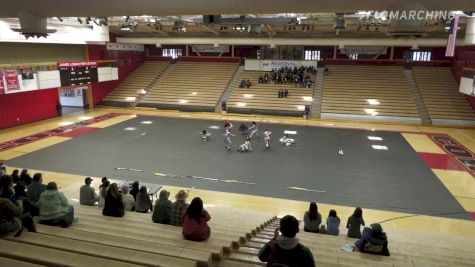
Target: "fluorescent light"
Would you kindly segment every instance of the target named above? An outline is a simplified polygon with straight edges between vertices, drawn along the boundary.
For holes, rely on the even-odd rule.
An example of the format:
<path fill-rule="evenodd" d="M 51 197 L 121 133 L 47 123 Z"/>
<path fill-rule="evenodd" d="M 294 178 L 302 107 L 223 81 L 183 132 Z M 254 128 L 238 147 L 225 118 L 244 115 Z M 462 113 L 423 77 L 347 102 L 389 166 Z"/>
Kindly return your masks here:
<path fill-rule="evenodd" d="M 368 104 L 371 105 L 378 105 L 381 103 L 376 99 L 367 99 Z"/>
<path fill-rule="evenodd" d="M 297 131 L 289 130 L 284 130 L 284 134 L 295 135 L 297 134 Z"/>
<path fill-rule="evenodd" d="M 377 141 L 382 141 L 383 139 L 383 138 L 375 136 L 368 136 L 369 141 L 370 140 Z"/>
<path fill-rule="evenodd" d="M 141 124 L 151 124 L 154 122 L 150 121 L 142 121 Z"/>
<path fill-rule="evenodd" d="M 92 119 L 92 117 L 84 116 L 80 116 L 82 117 L 77 118 L 82 121 Z"/>
<path fill-rule="evenodd" d="M 130 131 L 134 131 L 137 129 L 134 127 L 127 127 L 123 130 Z"/>
<path fill-rule="evenodd" d="M 364 109 L 364 111 L 368 114 L 372 116 L 374 116 L 378 115 L 378 111 L 377 113 L 375 109 Z"/>
<path fill-rule="evenodd" d="M 251 98 L 255 95 L 251 94 L 243 94 L 243 97 L 246 98 Z"/>
<path fill-rule="evenodd" d="M 313 97 L 308 96 L 304 96 L 302 97 L 304 101 L 311 102 L 313 101 Z"/>
<path fill-rule="evenodd" d="M 305 106 L 303 105 L 298 105 L 296 106 L 298 110 L 305 110 Z"/>
<path fill-rule="evenodd" d="M 61 126 L 66 126 L 74 124 L 74 122 L 64 121 L 66 122 L 61 122 L 57 124 Z"/>
<path fill-rule="evenodd" d="M 185 104 L 189 102 L 189 100 L 184 99 L 177 101 L 182 104 Z"/>
<path fill-rule="evenodd" d="M 125 100 L 128 101 L 135 101 L 136 99 L 136 97 L 126 97 Z"/>
<path fill-rule="evenodd" d="M 236 103 L 236 106 L 239 107 L 244 107 L 247 105 L 245 104 L 247 103 L 240 102 Z"/>
<path fill-rule="evenodd" d="M 388 150 L 388 147 L 387 146 L 377 145 L 372 145 L 372 148 L 376 150 Z"/>

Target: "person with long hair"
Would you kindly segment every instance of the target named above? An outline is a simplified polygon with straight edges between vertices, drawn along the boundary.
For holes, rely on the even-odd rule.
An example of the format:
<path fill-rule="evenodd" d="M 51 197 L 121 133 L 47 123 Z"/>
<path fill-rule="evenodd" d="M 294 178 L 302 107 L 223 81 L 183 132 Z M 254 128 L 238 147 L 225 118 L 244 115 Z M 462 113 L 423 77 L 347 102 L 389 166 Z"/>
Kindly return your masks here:
<path fill-rule="evenodd" d="M 208 212 L 203 208 L 203 202 L 199 197 L 195 197 L 191 202 L 188 208 L 183 216 L 183 227 L 182 231 L 184 238 L 189 240 L 196 241 L 203 241 L 209 238 L 211 232 L 210 228 L 207 223 L 211 218 Z"/>
<path fill-rule="evenodd" d="M 264 136 L 264 138 L 266 149 L 270 149 L 270 141 L 272 132 L 266 129 L 263 134 Z"/>
<path fill-rule="evenodd" d="M 133 196 L 134 200 L 136 200 L 136 196 L 137 194 L 140 190 L 140 185 L 138 181 L 134 181 L 131 186 L 132 188 L 129 193 Z"/>
<path fill-rule="evenodd" d="M 14 182 L 15 184 L 19 182 L 20 180 L 19 170 L 18 169 L 14 169 L 11 175 L 13 180 L 13 184 Z"/>
<path fill-rule="evenodd" d="M 136 212 L 147 213 L 148 211 L 153 209 L 152 207 L 152 203 L 148 194 L 148 191 L 146 186 L 142 186 L 136 196 L 135 206 L 135 210 Z"/>
<path fill-rule="evenodd" d="M 362 216 L 362 209 L 359 207 L 357 207 L 354 212 L 348 219 L 346 227 L 348 230 L 348 237 L 353 238 L 361 238 L 361 226 L 365 226 L 365 224 L 364 220 Z"/>
<path fill-rule="evenodd" d="M 253 120 L 251 127 L 249 129 L 251 132 L 249 136 L 251 139 L 255 133 L 255 135 L 256 135 L 258 139 L 260 138 L 258 130 L 259 130 L 258 127 L 257 123 L 254 121 Z"/>
<path fill-rule="evenodd" d="M 243 152 L 253 151 L 252 150 L 251 143 L 251 139 L 250 137 L 246 137 L 244 143 L 240 145 L 237 151 L 242 153 Z"/>
<path fill-rule="evenodd" d="M 32 178 L 29 173 L 27 169 L 22 169 L 21 173 L 20 174 L 20 181 L 24 182 L 26 185 L 27 186 L 31 183 L 32 179 Z"/>
<path fill-rule="evenodd" d="M 305 212 L 304 217 L 304 231 L 308 232 L 319 233 L 320 226 L 321 222 L 321 215 L 318 211 L 318 207 L 316 203 L 315 202 L 311 202 L 309 208 L 309 210 Z"/>
<path fill-rule="evenodd" d="M 159 195 L 159 199 L 155 202 L 155 206 L 153 211 L 152 220 L 154 223 L 169 224 L 171 219 L 172 211 L 172 206 L 173 206 L 172 202 L 168 199 L 171 193 L 166 190 L 161 190 Z"/>
<path fill-rule="evenodd" d="M 9 175 L 4 175 L 0 177 L 0 198 L 3 198 L 10 199 L 14 196 L 13 185 L 13 181 L 11 176 Z"/>
<path fill-rule="evenodd" d="M 385 256 L 391 256 L 388 247 L 388 239 L 386 234 L 379 223 L 375 223 L 370 225 L 370 227 L 365 227 L 361 238 L 355 242 L 355 246 L 360 252 L 365 253 L 375 254 Z"/>
<path fill-rule="evenodd" d="M 121 217 L 123 217 L 124 213 L 124 204 L 122 198 L 122 194 L 119 192 L 118 187 L 116 183 L 112 183 L 108 188 L 105 199 L 105 204 L 102 212 L 104 216 Z"/>
<path fill-rule="evenodd" d="M 231 148 L 232 140 L 231 142 L 231 137 L 236 135 L 233 135 L 230 129 L 226 128 L 225 135 L 224 133 L 225 140 L 224 138 L 225 148 L 228 150 L 232 149 Z"/>

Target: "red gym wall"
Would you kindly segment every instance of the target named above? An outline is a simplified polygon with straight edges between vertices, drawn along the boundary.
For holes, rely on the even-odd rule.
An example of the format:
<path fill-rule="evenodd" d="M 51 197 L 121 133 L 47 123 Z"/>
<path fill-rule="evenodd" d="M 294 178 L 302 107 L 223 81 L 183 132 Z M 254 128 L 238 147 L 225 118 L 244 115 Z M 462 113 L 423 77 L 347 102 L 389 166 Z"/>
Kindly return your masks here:
<path fill-rule="evenodd" d="M 59 100 L 57 87 L 51 89 L 37 90 L 28 92 L 0 95 L 0 129 L 16 126 L 50 118 L 57 116 L 57 111 L 56 107 Z"/>

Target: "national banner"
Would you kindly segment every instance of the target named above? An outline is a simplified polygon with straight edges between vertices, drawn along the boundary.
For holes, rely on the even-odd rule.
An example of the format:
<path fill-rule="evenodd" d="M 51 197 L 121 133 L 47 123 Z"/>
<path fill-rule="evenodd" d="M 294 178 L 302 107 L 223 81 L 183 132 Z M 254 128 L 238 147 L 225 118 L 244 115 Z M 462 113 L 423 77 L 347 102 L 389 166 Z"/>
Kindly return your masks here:
<path fill-rule="evenodd" d="M 447 44 L 446 52 L 445 56 L 448 57 L 453 57 L 454 55 L 455 48 L 456 44 L 457 35 L 459 20 L 459 16 L 456 16 L 455 18 L 451 20 L 449 31 L 449 36 Z"/>
<path fill-rule="evenodd" d="M 3 73 L 1 69 L 0 71 L 0 94 L 4 94 L 5 93 L 5 89 L 3 79 Z"/>
<path fill-rule="evenodd" d="M 20 82 L 19 84 L 18 74 L 16 70 L 4 70 L 5 74 L 6 86 L 7 93 L 9 91 L 15 91 L 20 90 Z"/>

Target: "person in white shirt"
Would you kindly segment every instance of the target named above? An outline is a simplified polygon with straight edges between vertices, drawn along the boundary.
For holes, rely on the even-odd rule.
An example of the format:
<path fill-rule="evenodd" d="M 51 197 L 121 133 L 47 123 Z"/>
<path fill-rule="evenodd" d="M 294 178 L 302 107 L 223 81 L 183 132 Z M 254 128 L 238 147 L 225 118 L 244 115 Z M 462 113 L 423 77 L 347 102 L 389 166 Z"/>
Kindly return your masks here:
<path fill-rule="evenodd" d="M 124 211 L 131 211 L 134 209 L 135 205 L 135 201 L 133 196 L 129 194 L 129 185 L 127 184 L 123 184 L 121 187 L 122 198 L 124 205 Z"/>
<path fill-rule="evenodd" d="M 202 138 L 202 141 L 206 142 L 207 141 L 208 141 L 211 134 L 209 133 L 205 130 L 203 130 L 200 134 Z"/>
<path fill-rule="evenodd" d="M 266 129 L 263 134 L 264 136 L 264 138 L 266 149 L 270 149 L 270 140 L 272 132 Z"/>
<path fill-rule="evenodd" d="M 231 143 L 232 145 L 231 138 L 233 136 L 234 136 L 228 128 L 226 128 L 226 131 L 224 135 L 225 139 L 224 138 L 225 148 L 228 150 L 232 149 L 231 148 Z"/>
<path fill-rule="evenodd" d="M 291 138 L 290 138 L 288 134 L 285 134 L 284 137 L 283 137 L 279 140 L 282 144 L 286 146 L 291 146 L 289 145 L 295 144 L 295 140 Z"/>
<path fill-rule="evenodd" d="M 252 151 L 252 149 L 250 141 L 251 140 L 250 137 L 246 137 L 245 142 L 242 144 L 240 146 L 238 150 L 240 152 L 245 152 Z"/>
<path fill-rule="evenodd" d="M 256 122 L 254 121 L 253 120 L 252 125 L 248 130 L 252 132 L 251 133 L 249 137 L 252 138 L 252 137 L 255 133 L 258 139 L 260 138 L 258 132 L 258 127 Z"/>

